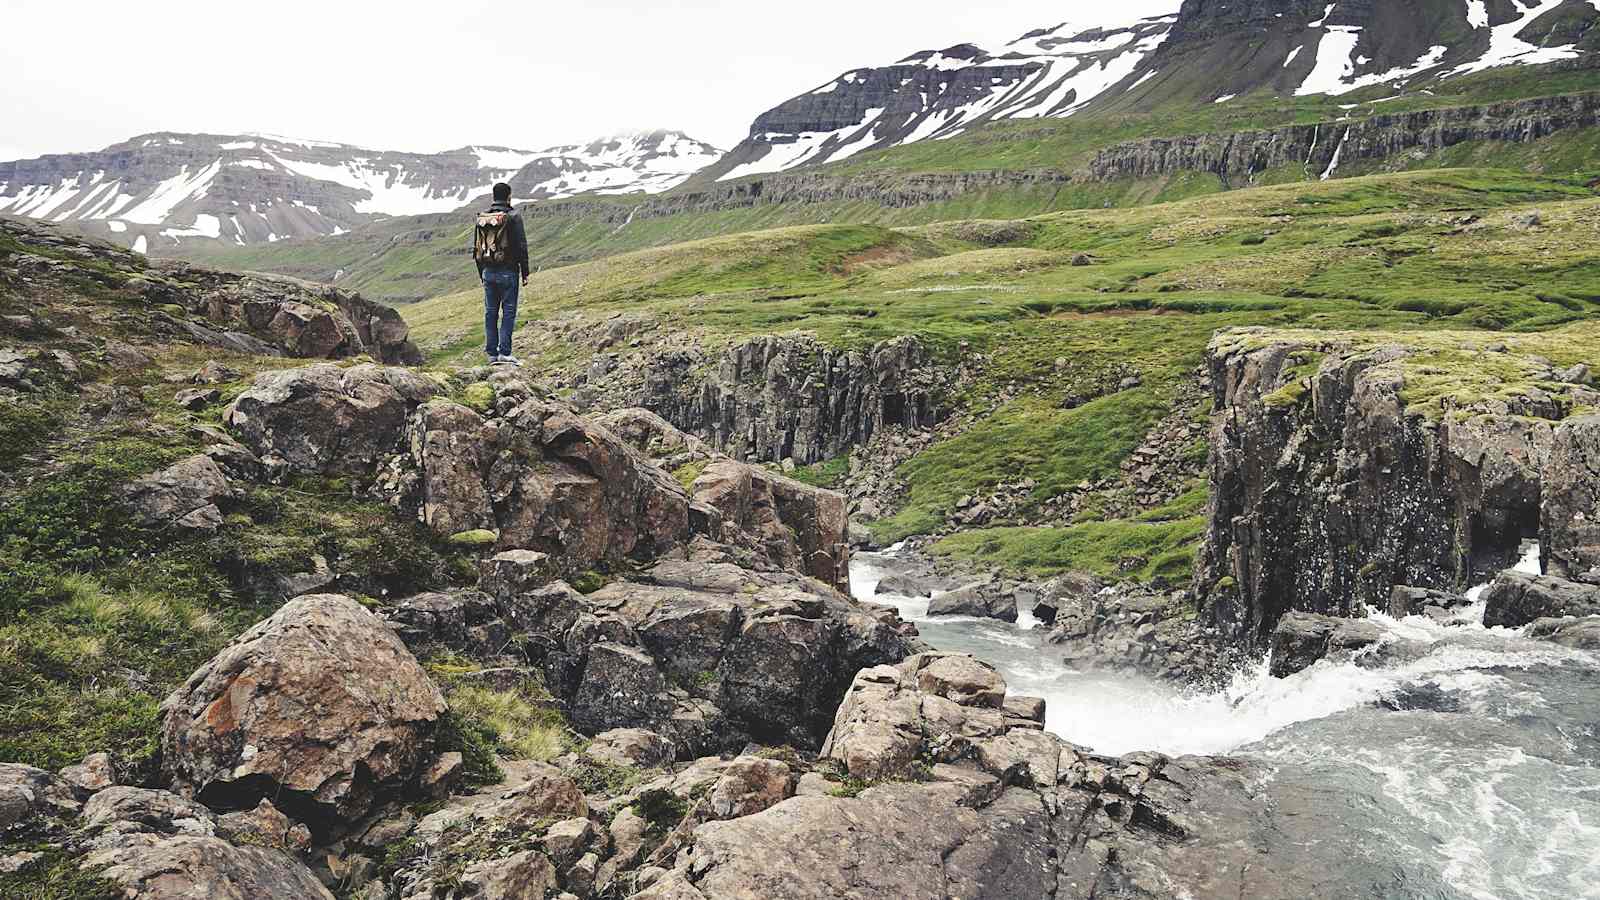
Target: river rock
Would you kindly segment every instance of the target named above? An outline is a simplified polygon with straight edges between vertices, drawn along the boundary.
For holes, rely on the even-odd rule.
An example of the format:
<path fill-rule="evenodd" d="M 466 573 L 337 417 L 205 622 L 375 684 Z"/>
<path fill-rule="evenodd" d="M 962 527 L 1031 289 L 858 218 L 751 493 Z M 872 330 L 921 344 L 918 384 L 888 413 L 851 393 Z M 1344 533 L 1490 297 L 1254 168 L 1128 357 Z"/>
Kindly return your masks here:
<path fill-rule="evenodd" d="M 1018 617 L 1016 597 L 997 582 L 982 582 L 968 585 L 932 596 L 928 608 L 928 615 L 957 615 L 996 619 L 1014 623 Z"/>
<path fill-rule="evenodd" d="M 1308 668 L 1319 660 L 1360 650 L 1378 643 L 1382 633 L 1372 623 L 1297 612 L 1291 612 L 1281 617 L 1272 635 L 1270 672 L 1273 677 L 1284 678 Z"/>
<path fill-rule="evenodd" d="M 308 595 L 292 601 L 233 641 L 163 702 L 162 768 L 179 791 L 224 808 L 250 808 L 266 797 L 321 836 L 338 831 L 370 810 L 377 801 L 402 789 L 424 765 L 433 727 L 446 708 L 442 695 L 415 659 L 382 621 L 354 601 L 339 595 Z"/>
<path fill-rule="evenodd" d="M 1484 595 L 1485 605 L 1484 622 L 1486 626 L 1520 627 L 1541 618 L 1600 615 L 1600 585 L 1586 584 L 1552 576 L 1534 576 L 1514 571 L 1504 571 L 1492 582 Z"/>
<path fill-rule="evenodd" d="M 1471 605 L 1471 601 L 1461 594 L 1397 584 L 1390 593 L 1387 611 L 1391 617 L 1402 618 L 1412 615 L 1422 615 L 1441 622 L 1448 621 L 1460 610 Z"/>
<path fill-rule="evenodd" d="M 883 594 L 911 598 L 930 598 L 935 591 L 948 590 L 947 583 L 941 579 L 931 576 L 923 576 L 901 573 L 892 573 L 883 577 L 877 584 L 874 594 Z"/>
<path fill-rule="evenodd" d="M 1557 431 L 1546 470 L 1541 508 L 1541 539 L 1548 558 L 1548 574 L 1600 585 L 1600 416 L 1588 416 L 1566 421 Z"/>
<path fill-rule="evenodd" d="M 1529 637 L 1541 639 L 1577 649 L 1600 650 L 1600 616 L 1574 617 L 1569 616 L 1558 618 L 1541 618 L 1534 621 L 1525 628 L 1524 634 Z"/>

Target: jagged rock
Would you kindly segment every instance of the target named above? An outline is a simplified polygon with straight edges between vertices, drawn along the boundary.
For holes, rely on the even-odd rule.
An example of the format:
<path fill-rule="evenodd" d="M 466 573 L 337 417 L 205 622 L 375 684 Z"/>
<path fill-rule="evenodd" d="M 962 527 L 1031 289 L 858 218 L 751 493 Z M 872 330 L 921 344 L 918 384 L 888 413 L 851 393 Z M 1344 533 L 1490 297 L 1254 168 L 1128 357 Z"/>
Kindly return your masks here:
<path fill-rule="evenodd" d="M 217 833 L 217 820 L 212 812 L 200 804 L 167 791 L 124 786 L 115 786 L 96 793 L 83 808 L 83 820 L 90 848 L 103 849 L 134 843 L 125 840 L 129 835 L 184 836 L 210 837 Z"/>
<path fill-rule="evenodd" d="M 637 450 L 654 460 L 670 460 L 673 465 L 682 465 L 699 460 L 708 460 L 719 454 L 701 439 L 683 432 L 655 413 L 643 408 L 632 407 L 604 413 L 595 417 L 598 422 L 611 430 Z"/>
<path fill-rule="evenodd" d="M 49 822 L 62 823 L 77 815 L 82 807 L 70 783 L 44 770 L 13 763 L 0 763 L 0 833 L 22 823 L 41 824 Z"/>
<path fill-rule="evenodd" d="M 1340 619 L 1308 613 L 1290 612 L 1280 618 L 1272 634 L 1270 675 L 1282 679 L 1310 667 L 1319 660 L 1343 652 L 1352 652 L 1377 644 L 1382 634 L 1374 624 L 1356 620 Z"/>
<path fill-rule="evenodd" d="M 87 755 L 79 764 L 65 767 L 58 773 L 62 779 L 82 794 L 91 794 L 116 785 L 117 779 L 111 757 L 108 753 L 100 752 Z"/>
<path fill-rule="evenodd" d="M 420 365 L 424 359 L 419 349 L 409 340 L 408 327 L 397 311 L 354 294 L 331 288 L 316 291 L 289 280 L 252 275 L 244 276 L 206 271 L 203 283 L 211 289 L 193 304 L 215 324 L 244 329 L 292 357 L 338 359 L 368 354 L 379 363 L 394 365 Z"/>
<path fill-rule="evenodd" d="M 1552 576 L 1534 576 L 1514 571 L 1505 571 L 1495 578 L 1483 595 L 1485 605 L 1484 622 L 1486 626 L 1520 627 L 1542 618 L 1600 615 L 1600 586 L 1576 582 Z"/>
<path fill-rule="evenodd" d="M 217 833 L 236 844 L 250 844 L 290 851 L 305 851 L 311 846 L 311 832 L 304 824 L 293 822 L 266 799 L 262 799 L 252 810 L 223 814 L 217 818 Z"/>
<path fill-rule="evenodd" d="M 619 728 L 596 734 L 584 750 L 585 755 L 600 762 L 642 768 L 653 768 L 669 764 L 677 758 L 673 743 L 655 732 L 634 728 Z"/>
<path fill-rule="evenodd" d="M 933 596 L 928 607 L 928 615 L 959 615 L 998 619 L 1004 621 L 1015 622 L 1018 616 L 1017 602 L 1014 595 L 1004 590 L 998 582 L 982 582 L 968 585 Z"/>
<path fill-rule="evenodd" d="M 439 400 L 419 407 L 407 429 L 414 480 L 400 488 L 425 523 L 442 535 L 479 527 L 497 531 L 501 548 L 534 550 L 548 554 L 556 570 L 576 575 L 602 562 L 620 566 L 628 560 L 652 559 L 689 538 L 689 501 L 681 486 L 610 432 L 556 405 L 531 399 L 489 420 L 465 407 Z"/>
<path fill-rule="evenodd" d="M 1567 420 L 1557 429 L 1545 473 L 1541 506 L 1541 542 L 1548 559 L 1548 574 L 1600 585 L 1600 415 Z"/>
<path fill-rule="evenodd" d="M 348 597 L 310 594 L 292 601 L 233 641 L 163 702 L 162 765 L 177 789 L 218 807 L 246 808 L 266 797 L 321 836 L 340 831 L 370 810 L 375 802 L 409 784 L 421 768 L 435 722 L 446 708 L 440 692 L 414 658 L 382 621 Z"/>
<path fill-rule="evenodd" d="M 261 374 L 224 412 L 224 422 L 273 474 L 370 475 L 378 464 L 400 451 L 410 411 L 433 396 L 439 388 L 432 380 L 404 369 L 366 365 L 345 368 L 325 364 Z"/>
<path fill-rule="evenodd" d="M 549 583 L 554 575 L 555 568 L 548 554 L 527 550 L 507 550 L 479 563 L 479 585 L 480 589 L 498 598 L 509 599 Z"/>
<path fill-rule="evenodd" d="M 219 390 L 212 388 L 205 389 L 194 389 L 178 392 L 174 398 L 174 402 L 183 409 L 190 411 L 198 411 L 221 400 L 222 395 Z"/>
<path fill-rule="evenodd" d="M 753 814 L 769 808 L 793 795 L 794 777 L 789 767 L 779 760 L 748 756 L 742 756 L 732 761 L 712 788 L 708 798 L 712 815 L 719 819 L 728 819 Z"/>
<path fill-rule="evenodd" d="M 1097 577 L 1090 573 L 1080 572 L 1069 572 L 1055 577 L 1039 587 L 1031 612 L 1034 616 L 1047 625 L 1054 625 L 1063 609 L 1079 609 L 1092 603 L 1094 598 L 1105 588 L 1105 584 Z"/>
<path fill-rule="evenodd" d="M 550 826 L 540 840 L 540 844 L 549 858 L 560 868 L 564 868 L 576 862 L 596 838 L 596 829 L 588 818 L 576 817 L 560 821 Z"/>
<path fill-rule="evenodd" d="M 842 495 L 800 483 L 759 468 L 724 459 L 708 464 L 690 488 L 695 500 L 719 510 L 724 528 L 724 539 L 764 551 L 772 565 L 784 569 L 803 572 L 843 591 L 848 588 L 849 545 L 845 499 Z M 729 525 L 748 537 L 729 536 L 725 533 Z"/>
<path fill-rule="evenodd" d="M 1588 650 L 1600 650 L 1600 616 L 1590 616 L 1584 617 L 1539 618 L 1529 624 L 1523 632 L 1526 636 L 1546 640 L 1569 647 Z"/>
<path fill-rule="evenodd" d="M 135 480 L 123 490 L 123 499 L 135 518 L 144 524 L 155 527 L 169 527 L 194 531 L 214 531 L 223 524 L 222 513 L 217 504 L 231 497 L 233 490 L 225 474 L 209 456 L 197 455 L 179 462 L 157 473 Z"/>

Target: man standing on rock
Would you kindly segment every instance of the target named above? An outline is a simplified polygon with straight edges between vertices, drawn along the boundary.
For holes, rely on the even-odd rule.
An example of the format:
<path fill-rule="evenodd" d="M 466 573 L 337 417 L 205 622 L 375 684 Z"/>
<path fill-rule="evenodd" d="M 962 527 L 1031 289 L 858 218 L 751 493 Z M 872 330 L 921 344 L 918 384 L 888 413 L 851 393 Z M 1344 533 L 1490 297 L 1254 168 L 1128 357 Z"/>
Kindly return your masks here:
<path fill-rule="evenodd" d="M 474 233 L 473 255 L 485 294 L 485 351 L 490 363 L 517 366 L 521 363 L 512 353 L 512 340 L 518 304 L 519 284 L 525 286 L 529 277 L 529 257 L 523 221 L 511 205 L 511 186 L 504 182 L 493 185 L 493 202 L 489 209 L 477 215 Z"/>

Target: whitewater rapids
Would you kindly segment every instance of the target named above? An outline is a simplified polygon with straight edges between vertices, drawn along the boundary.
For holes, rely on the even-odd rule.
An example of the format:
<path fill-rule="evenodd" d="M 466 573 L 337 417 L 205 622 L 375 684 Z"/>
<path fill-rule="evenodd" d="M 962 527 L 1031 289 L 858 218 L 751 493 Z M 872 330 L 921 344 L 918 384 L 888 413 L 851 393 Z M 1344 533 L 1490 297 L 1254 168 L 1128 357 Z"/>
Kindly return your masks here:
<path fill-rule="evenodd" d="M 1191 692 L 1137 676 L 1075 672 L 1026 610 L 1016 624 L 965 617 L 928 617 L 928 600 L 874 594 L 879 580 L 898 569 L 893 547 L 884 553 L 857 553 L 851 565 L 851 590 L 860 599 L 894 606 L 934 648 L 971 654 L 999 668 L 1013 693 L 1047 699 L 1046 730 L 1108 756 L 1146 749 L 1171 754 L 1239 755 L 1278 764 L 1280 778 L 1309 778 L 1339 800 L 1327 812 L 1372 833 L 1372 851 L 1436 874 L 1437 883 L 1397 887 L 1396 897 L 1463 898 L 1600 898 L 1600 655 L 1527 638 L 1514 629 L 1484 628 L 1481 589 L 1448 626 L 1417 615 L 1399 619 L 1371 612 L 1385 639 L 1360 659 L 1322 662 L 1286 679 L 1270 678 L 1265 660 L 1240 672 L 1219 692 Z M 1536 546 L 1517 568 L 1538 573 Z"/>

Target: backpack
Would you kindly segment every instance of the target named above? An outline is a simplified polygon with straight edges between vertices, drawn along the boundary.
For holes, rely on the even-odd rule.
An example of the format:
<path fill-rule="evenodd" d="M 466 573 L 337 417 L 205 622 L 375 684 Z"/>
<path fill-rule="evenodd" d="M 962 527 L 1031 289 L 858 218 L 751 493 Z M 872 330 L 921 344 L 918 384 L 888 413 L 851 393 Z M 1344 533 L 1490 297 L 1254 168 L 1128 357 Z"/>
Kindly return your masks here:
<path fill-rule="evenodd" d="M 484 265 L 503 267 L 515 265 L 512 247 L 512 213 L 504 211 L 491 210 L 477 215 L 473 256 L 476 261 Z"/>

